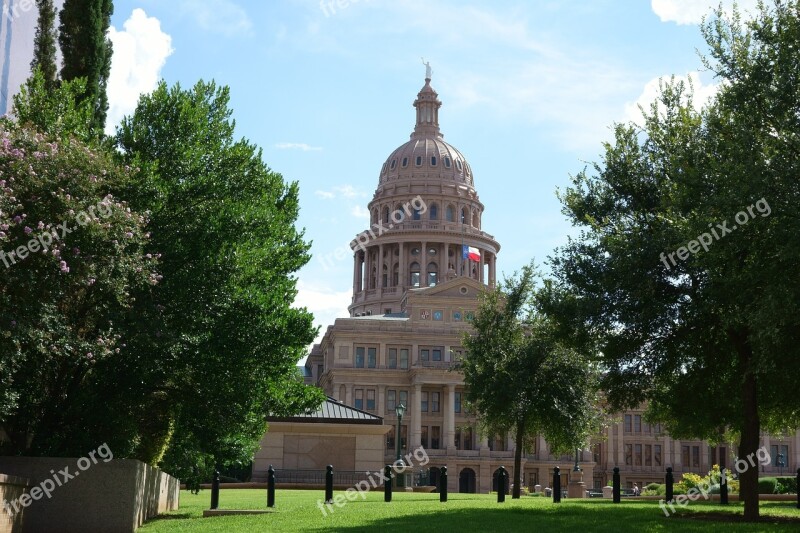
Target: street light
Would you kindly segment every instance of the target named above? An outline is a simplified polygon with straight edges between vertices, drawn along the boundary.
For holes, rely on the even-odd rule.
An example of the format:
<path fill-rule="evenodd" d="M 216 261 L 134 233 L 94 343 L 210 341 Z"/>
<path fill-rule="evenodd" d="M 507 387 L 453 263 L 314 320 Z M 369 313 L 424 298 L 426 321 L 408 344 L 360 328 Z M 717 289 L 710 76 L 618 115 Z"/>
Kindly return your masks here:
<path fill-rule="evenodd" d="M 396 443 L 396 462 L 395 466 L 403 466 L 403 461 L 401 455 L 401 426 L 402 418 L 407 407 L 401 403 L 397 405 L 395 410 L 397 418 Z M 401 480 L 403 479 L 398 471 L 397 480 L 397 487 L 404 486 Z"/>
<path fill-rule="evenodd" d="M 575 459 L 575 463 L 573 468 L 573 472 L 581 472 L 581 469 L 579 465 L 579 455 L 580 449 L 576 447 Z"/>

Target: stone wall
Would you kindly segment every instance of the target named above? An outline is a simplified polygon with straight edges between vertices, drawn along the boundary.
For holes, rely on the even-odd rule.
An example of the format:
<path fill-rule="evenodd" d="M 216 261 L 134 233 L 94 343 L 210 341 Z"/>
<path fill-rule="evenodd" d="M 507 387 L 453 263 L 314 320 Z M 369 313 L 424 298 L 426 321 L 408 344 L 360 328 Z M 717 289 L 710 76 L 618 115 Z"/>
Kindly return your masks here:
<path fill-rule="evenodd" d="M 79 470 L 77 458 L 50 458 L 0 457 L 0 472 L 28 479 L 32 489 L 47 479 L 63 478 L 59 473 L 65 468 L 75 476 L 53 489 L 49 498 L 42 496 L 28 506 L 25 510 L 22 532 L 58 531 L 62 533 L 132 533 L 146 520 L 166 511 L 178 509 L 179 500 L 179 480 L 157 469 L 136 460 L 112 460 L 108 462 L 100 461 L 83 470 Z"/>
<path fill-rule="evenodd" d="M 4 503 L 16 500 L 29 490 L 30 486 L 28 480 L 20 477 L 0 474 L 0 506 L 4 507 Z M 19 533 L 22 531 L 24 512 L 14 513 L 10 513 L 3 508 L 0 511 L 0 533 Z"/>

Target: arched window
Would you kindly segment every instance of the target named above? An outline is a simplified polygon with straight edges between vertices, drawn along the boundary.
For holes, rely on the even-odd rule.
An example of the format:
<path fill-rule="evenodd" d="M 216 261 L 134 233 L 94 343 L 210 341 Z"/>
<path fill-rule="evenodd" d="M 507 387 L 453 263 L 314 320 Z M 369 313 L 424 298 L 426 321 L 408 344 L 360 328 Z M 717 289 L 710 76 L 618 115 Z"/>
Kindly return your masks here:
<path fill-rule="evenodd" d="M 382 278 L 382 287 L 384 288 L 388 287 L 389 278 L 388 275 L 388 268 L 384 263 L 383 267 Z"/>
<path fill-rule="evenodd" d="M 393 286 L 396 286 L 395 287 L 399 285 L 399 264 L 396 263 L 394 266 L 393 273 Z"/>
<path fill-rule="evenodd" d="M 461 211 L 461 223 L 463 224 L 467 224 L 468 222 L 468 211 L 466 207 L 463 207 Z"/>
<path fill-rule="evenodd" d="M 383 210 L 383 222 L 384 224 L 388 224 L 389 222 L 389 215 L 390 211 L 388 207 L 384 207 Z"/>
<path fill-rule="evenodd" d="M 438 281 L 438 265 L 434 262 L 429 262 L 427 269 L 427 286 L 435 286 Z"/>
<path fill-rule="evenodd" d="M 438 205 L 433 203 L 430 207 L 430 220 L 438 220 Z"/>
<path fill-rule="evenodd" d="M 410 266 L 410 286 L 415 287 L 420 287 L 420 266 L 418 262 L 413 262 Z"/>
<path fill-rule="evenodd" d="M 452 205 L 448 205 L 446 209 L 446 221 L 450 222 L 454 222 L 455 220 L 454 214 L 454 210 Z"/>
<path fill-rule="evenodd" d="M 420 220 L 421 218 L 421 214 L 419 209 L 414 208 L 412 216 L 413 220 Z"/>
<path fill-rule="evenodd" d="M 376 209 L 375 208 L 372 212 L 372 223 L 376 223 L 378 220 L 378 210 Z"/>

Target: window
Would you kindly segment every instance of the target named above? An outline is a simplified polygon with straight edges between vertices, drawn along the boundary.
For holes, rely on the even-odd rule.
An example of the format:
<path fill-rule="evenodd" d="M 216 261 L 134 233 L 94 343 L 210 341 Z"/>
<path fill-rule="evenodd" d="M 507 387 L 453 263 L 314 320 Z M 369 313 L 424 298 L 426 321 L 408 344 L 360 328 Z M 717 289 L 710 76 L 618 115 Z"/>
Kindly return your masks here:
<path fill-rule="evenodd" d="M 644 448 L 644 465 L 647 466 L 652 466 L 652 446 L 650 445 L 645 445 Z"/>
<path fill-rule="evenodd" d="M 392 159 L 390 166 L 390 170 L 394 170 L 396 166 L 396 159 Z"/>
<path fill-rule="evenodd" d="M 454 222 L 454 211 L 452 206 L 448 206 L 446 209 L 446 221 L 450 222 Z"/>
<path fill-rule="evenodd" d="M 355 357 L 355 367 L 359 368 L 363 368 L 364 364 L 365 348 L 363 347 L 357 347 Z"/>
<path fill-rule="evenodd" d="M 409 407 L 408 398 L 408 391 L 402 390 L 398 392 L 399 399 L 399 403 L 404 405 L 405 407 Z"/>
<path fill-rule="evenodd" d="M 418 167 L 422 165 L 422 156 L 417 156 L 415 162 L 416 166 L 418 166 Z"/>
<path fill-rule="evenodd" d="M 392 426 L 390 430 L 387 434 L 386 445 L 386 449 L 389 450 L 395 450 L 395 426 Z"/>
<path fill-rule="evenodd" d="M 363 409 L 363 393 L 364 393 L 363 389 L 355 389 L 355 396 L 354 407 L 357 409 Z"/>
<path fill-rule="evenodd" d="M 413 208 L 412 219 L 417 221 L 420 220 L 421 220 L 421 212 L 420 210 L 415 208 L 414 210 Z"/>
<path fill-rule="evenodd" d="M 428 270 L 427 277 L 428 287 L 437 285 L 437 264 L 431 261 L 428 265 L 427 271 Z"/>
<path fill-rule="evenodd" d="M 436 166 L 437 164 L 437 160 L 436 156 L 431 156 L 431 166 Z"/>
<path fill-rule="evenodd" d="M 454 437 L 454 445 L 457 450 L 461 450 L 461 429 L 459 428 L 455 428 Z"/>
<path fill-rule="evenodd" d="M 428 443 L 428 426 L 421 426 L 421 444 L 423 448 L 429 448 Z"/>
<path fill-rule="evenodd" d="M 444 164 L 447 169 L 451 168 L 451 160 L 449 156 L 445 156 L 444 160 Z"/>
<path fill-rule="evenodd" d="M 387 413 L 395 413 L 396 405 L 397 405 L 396 400 L 397 396 L 396 394 L 396 390 L 387 390 L 386 404 L 387 408 Z"/>
<path fill-rule="evenodd" d="M 653 425 L 653 433 L 656 435 L 661 434 L 662 431 L 660 422 Z"/>
<path fill-rule="evenodd" d="M 401 349 L 400 352 L 400 368 L 403 369 L 408 369 L 409 367 L 409 350 L 407 349 Z"/>
<path fill-rule="evenodd" d="M 466 427 L 463 432 L 463 450 L 472 450 L 473 446 L 473 442 L 472 429 L 471 427 Z"/>
<path fill-rule="evenodd" d="M 418 262 L 413 262 L 410 266 L 410 285 L 414 287 L 420 287 L 420 266 Z"/>
<path fill-rule="evenodd" d="M 408 426 L 406 425 L 402 425 L 401 428 L 400 435 L 400 439 L 401 449 L 407 449 L 407 442 Z"/>
<path fill-rule="evenodd" d="M 640 444 L 635 444 L 634 447 L 634 465 L 637 466 L 642 466 L 642 445 Z"/>
<path fill-rule="evenodd" d="M 645 422 L 643 422 L 643 431 L 642 429 L 643 434 L 648 435 L 651 433 L 651 427 L 649 423 Z"/>
<path fill-rule="evenodd" d="M 634 418 L 634 433 L 640 434 L 642 429 L 641 424 L 642 420 L 640 415 L 635 415 Z"/>
<path fill-rule="evenodd" d="M 431 412 L 439 412 L 440 410 L 440 393 L 438 392 L 432 392 L 431 395 Z"/>
<path fill-rule="evenodd" d="M 430 431 L 431 431 L 430 438 L 430 449 L 440 449 L 440 433 L 441 429 L 440 426 L 431 426 Z"/>
<path fill-rule="evenodd" d="M 692 466 L 696 468 L 700 468 L 700 447 L 698 446 L 693 446 L 692 449 Z"/>
<path fill-rule="evenodd" d="M 432 351 L 432 360 L 435 361 L 442 361 L 442 349 L 440 348 L 434 348 Z"/>
<path fill-rule="evenodd" d="M 373 347 L 369 347 L 367 351 L 368 356 L 367 360 L 367 364 L 368 368 L 375 368 L 376 366 L 376 357 L 377 349 Z"/>
<path fill-rule="evenodd" d="M 626 414 L 624 418 L 624 432 L 627 433 L 631 433 L 632 431 L 632 415 Z"/>
<path fill-rule="evenodd" d="M 464 224 L 466 223 L 467 219 L 467 212 L 466 208 L 463 208 L 461 211 L 461 223 Z"/>
<path fill-rule="evenodd" d="M 408 157 L 403 157 L 401 165 L 403 168 L 407 167 L 408 163 Z"/>
<path fill-rule="evenodd" d="M 462 170 L 462 164 L 460 160 L 456 160 L 456 166 L 459 172 L 463 171 Z"/>
<path fill-rule="evenodd" d="M 785 467 L 788 463 L 788 445 L 771 445 L 770 448 L 771 452 L 772 466 L 781 467 Z"/>
<path fill-rule="evenodd" d="M 438 220 L 438 208 L 437 204 L 432 204 L 430 207 L 430 220 Z"/>
<path fill-rule="evenodd" d="M 366 409 L 370 411 L 375 411 L 376 407 L 375 397 L 376 393 L 375 389 L 368 389 L 367 394 Z"/>
<path fill-rule="evenodd" d="M 389 222 L 389 209 L 388 207 L 384 207 L 383 210 L 383 223 L 388 224 Z"/>
<path fill-rule="evenodd" d="M 428 412 L 429 397 L 429 393 L 427 392 L 421 392 L 421 412 Z"/>
<path fill-rule="evenodd" d="M 454 395 L 454 412 L 457 413 L 461 413 L 462 392 L 455 392 Z"/>
<path fill-rule="evenodd" d="M 420 349 L 420 361 L 423 362 L 428 362 L 430 359 L 430 350 L 426 348 L 424 349 Z"/>
<path fill-rule="evenodd" d="M 685 468 L 689 467 L 690 463 L 690 447 L 688 446 L 682 446 L 681 453 L 682 451 L 682 466 Z"/>
<path fill-rule="evenodd" d="M 625 464 L 628 465 L 632 465 L 633 463 L 633 445 L 631 444 L 626 444 L 625 447 Z"/>
<path fill-rule="evenodd" d="M 388 358 L 387 367 L 391 369 L 397 369 L 397 348 L 388 348 Z"/>
<path fill-rule="evenodd" d="M 657 466 L 662 466 L 662 446 L 658 444 L 657 444 L 655 445 L 654 446 L 654 465 Z"/>

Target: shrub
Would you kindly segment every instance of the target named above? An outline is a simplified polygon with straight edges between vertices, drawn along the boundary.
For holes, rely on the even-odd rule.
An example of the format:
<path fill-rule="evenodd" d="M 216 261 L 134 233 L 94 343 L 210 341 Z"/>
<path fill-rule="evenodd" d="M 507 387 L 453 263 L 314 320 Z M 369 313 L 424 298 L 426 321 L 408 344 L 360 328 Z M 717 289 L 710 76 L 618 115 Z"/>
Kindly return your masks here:
<path fill-rule="evenodd" d="M 759 494 L 777 494 L 778 482 L 777 478 L 773 477 L 763 477 L 759 479 L 758 486 Z"/>
<path fill-rule="evenodd" d="M 650 483 L 645 486 L 645 490 L 648 491 L 657 491 L 658 487 L 661 486 L 659 483 Z"/>
<path fill-rule="evenodd" d="M 778 493 L 783 494 L 797 494 L 797 477 L 782 476 L 784 477 L 777 477 L 777 480 L 780 486 Z"/>

